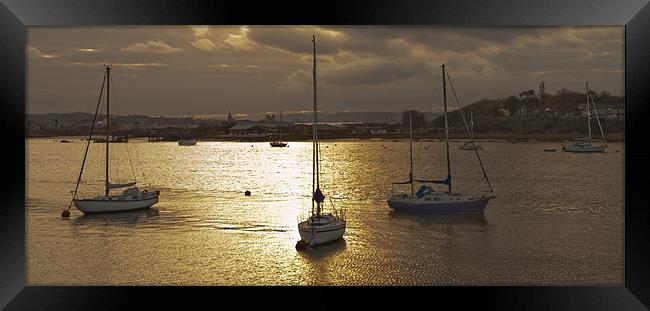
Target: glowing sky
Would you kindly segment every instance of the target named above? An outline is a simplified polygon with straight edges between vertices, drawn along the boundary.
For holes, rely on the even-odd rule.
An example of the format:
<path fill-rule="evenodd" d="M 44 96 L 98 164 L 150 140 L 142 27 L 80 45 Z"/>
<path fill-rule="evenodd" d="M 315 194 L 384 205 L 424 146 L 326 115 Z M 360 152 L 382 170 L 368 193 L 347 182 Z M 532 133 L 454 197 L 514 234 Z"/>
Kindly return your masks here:
<path fill-rule="evenodd" d="M 114 26 L 110 27 L 31 27 L 28 31 L 28 104 L 27 113 L 66 112 L 93 112 L 104 72 L 101 64 L 110 63 L 115 67 L 112 73 L 117 92 L 118 114 L 175 115 L 225 115 L 229 109 L 240 115 L 282 111 L 288 112 L 309 110 L 311 105 L 311 35 L 315 33 L 317 40 L 321 109 L 326 112 L 351 111 L 401 111 L 409 107 L 432 111 L 439 96 L 433 99 L 434 89 L 439 88 L 440 64 L 446 63 L 462 103 L 467 104 L 480 99 L 505 97 L 530 89 L 536 89 L 543 79 L 548 93 L 563 88 L 582 91 L 586 80 L 594 90 L 623 94 L 624 68 L 624 27 L 504 27 L 464 28 L 454 27 L 321 26 Z"/>

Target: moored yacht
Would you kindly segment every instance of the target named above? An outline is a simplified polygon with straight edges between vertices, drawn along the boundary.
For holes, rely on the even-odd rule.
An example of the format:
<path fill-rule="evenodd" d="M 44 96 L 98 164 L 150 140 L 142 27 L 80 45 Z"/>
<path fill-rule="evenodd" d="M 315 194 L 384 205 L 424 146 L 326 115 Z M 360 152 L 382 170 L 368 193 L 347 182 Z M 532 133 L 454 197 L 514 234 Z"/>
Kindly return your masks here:
<path fill-rule="evenodd" d="M 345 232 L 346 227 L 345 214 L 345 210 L 334 210 L 334 213 L 323 213 L 323 204 L 325 197 L 320 188 L 320 148 L 318 138 L 317 94 L 316 69 L 316 43 L 315 36 L 312 37 L 313 47 L 313 131 L 313 154 L 312 203 L 311 213 L 307 220 L 299 222 L 298 227 L 299 233 L 301 240 L 297 246 L 301 244 L 318 245 L 341 239 Z"/>
<path fill-rule="evenodd" d="M 443 96 L 444 110 L 447 176 L 445 180 L 415 180 L 413 176 L 413 161 L 412 132 L 411 119 L 409 114 L 409 126 L 410 136 L 409 140 L 410 158 L 410 165 L 409 180 L 402 182 L 398 182 L 393 184 L 410 184 L 410 192 L 404 193 L 397 193 L 390 196 L 388 200 L 388 206 L 395 211 L 412 212 L 421 212 L 447 214 L 483 214 L 486 207 L 490 199 L 495 198 L 494 196 L 478 152 L 476 154 L 484 174 L 485 179 L 490 187 L 490 193 L 486 194 L 471 194 L 452 192 L 452 179 L 449 149 L 449 136 L 447 114 L 447 105 L 446 82 L 447 75 L 444 63 L 442 66 Z M 436 190 L 427 184 L 439 184 L 447 186 L 447 191 L 442 191 Z M 414 186 L 416 182 L 423 183 L 416 193 Z"/>
<path fill-rule="evenodd" d="M 572 145 L 561 148 L 566 152 L 583 153 L 600 153 L 605 152 L 607 147 L 604 134 L 593 99 L 589 93 L 589 86 L 586 82 L 586 101 L 587 123 L 587 128 L 588 136 L 586 140 L 582 140 L 577 142 Z M 592 142 L 592 137 L 591 122 L 592 118 L 591 116 L 590 101 L 593 107 L 596 117 L 597 123 L 601 133 L 602 143 L 600 144 Z"/>
<path fill-rule="evenodd" d="M 84 213 L 115 212 L 149 208 L 159 201 L 159 191 L 140 190 L 135 181 L 123 183 L 111 183 L 109 177 L 109 168 L 110 160 L 109 156 L 110 146 L 110 92 L 109 93 L 111 79 L 110 74 L 111 66 L 106 64 L 104 78 L 101 91 L 89 137 L 87 143 L 81 168 L 74 191 L 72 191 L 72 199 L 70 204 L 62 213 L 62 217 L 69 217 L 72 204 L 78 209 Z M 106 123 L 105 156 L 105 171 L 104 194 L 96 196 L 85 197 L 79 194 L 79 186 L 81 182 L 90 144 L 94 129 L 104 88 L 104 84 L 106 84 Z M 127 188 L 119 194 L 111 194 L 111 189 L 120 189 Z"/>

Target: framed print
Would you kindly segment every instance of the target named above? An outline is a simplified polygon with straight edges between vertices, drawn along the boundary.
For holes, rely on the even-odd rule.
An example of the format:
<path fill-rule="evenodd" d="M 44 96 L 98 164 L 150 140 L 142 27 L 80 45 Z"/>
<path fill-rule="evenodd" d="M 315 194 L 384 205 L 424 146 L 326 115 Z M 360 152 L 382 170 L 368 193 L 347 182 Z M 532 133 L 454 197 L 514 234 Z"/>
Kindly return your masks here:
<path fill-rule="evenodd" d="M 130 309 L 134 300 L 157 306 L 183 305 L 187 301 L 269 307 L 303 306 L 333 308 L 337 305 L 414 307 L 434 301 L 499 309 L 591 309 L 644 310 L 650 305 L 649 230 L 647 183 L 649 153 L 644 131 L 647 98 L 649 7 L 645 0 L 604 3 L 572 1 L 474 3 L 461 1 L 362 2 L 290 3 L 70 1 L 54 3 L 34 1 L 4 1 L 0 8 L 3 129 L 5 134 L 2 215 L 2 284 L 0 303 L 8 309 Z"/>

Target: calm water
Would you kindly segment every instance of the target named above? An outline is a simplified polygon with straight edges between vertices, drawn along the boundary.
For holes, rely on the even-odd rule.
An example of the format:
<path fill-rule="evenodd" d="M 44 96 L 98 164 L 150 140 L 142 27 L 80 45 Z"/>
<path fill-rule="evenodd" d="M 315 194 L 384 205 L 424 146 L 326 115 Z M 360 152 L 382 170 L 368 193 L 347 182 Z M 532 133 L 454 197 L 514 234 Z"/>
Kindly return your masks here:
<path fill-rule="evenodd" d="M 52 284 L 370 284 L 482 284 L 486 285 L 561 284 L 622 284 L 624 279 L 623 251 L 624 225 L 623 143 L 612 143 L 605 154 L 578 154 L 542 151 L 546 148 L 561 148 L 560 143 L 528 143 L 484 142 L 481 154 L 497 198 L 491 201 L 483 217 L 395 214 L 385 203 L 391 191 L 390 183 L 407 179 L 408 144 L 403 141 L 369 141 L 323 142 L 322 180 L 325 194 L 332 199 L 336 208 L 347 208 L 348 227 L 343 241 L 302 252 L 295 251 L 298 217 L 310 209 L 311 173 L 311 142 L 291 142 L 287 148 L 270 148 L 268 143 L 202 142 L 192 147 L 181 147 L 174 143 L 133 142 L 112 145 L 112 177 L 131 177 L 161 191 L 161 200 L 151 211 L 85 216 L 73 207 L 69 220 L 60 218 L 61 210 L 68 205 L 81 162 L 86 142 L 60 143 L 51 139 L 30 139 L 27 143 L 27 229 L 27 283 L 31 285 Z M 451 145 L 455 191 L 487 189 L 473 151 L 458 151 L 459 141 Z M 436 141 L 414 142 L 416 178 L 445 177 L 444 143 Z M 103 144 L 92 144 L 84 177 L 90 184 L 103 178 L 101 167 Z M 245 189 L 253 192 L 249 198 L 243 195 Z M 92 185 L 81 190 L 91 193 Z"/>

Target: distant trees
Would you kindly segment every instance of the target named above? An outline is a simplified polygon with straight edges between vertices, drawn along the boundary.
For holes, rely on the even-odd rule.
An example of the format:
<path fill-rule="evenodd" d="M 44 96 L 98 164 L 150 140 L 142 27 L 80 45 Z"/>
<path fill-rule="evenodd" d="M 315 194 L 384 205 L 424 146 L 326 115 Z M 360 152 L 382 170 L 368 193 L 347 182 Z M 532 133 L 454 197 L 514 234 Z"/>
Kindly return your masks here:
<path fill-rule="evenodd" d="M 412 125 L 413 129 L 418 129 L 426 127 L 426 119 L 424 113 L 422 113 L 417 110 L 410 110 L 412 121 Z M 409 126 L 409 110 L 407 110 L 403 112 L 402 122 L 402 126 L 407 127 Z"/>
<path fill-rule="evenodd" d="M 520 98 L 525 98 L 535 96 L 535 90 L 531 90 L 524 91 L 518 94 Z"/>
<path fill-rule="evenodd" d="M 483 99 L 464 107 L 465 116 L 467 119 L 470 111 L 474 113 L 475 130 L 479 133 L 484 132 L 540 133 L 558 133 L 581 132 L 586 130 L 586 118 L 582 114 L 586 107 L 586 100 L 584 90 L 582 92 L 560 89 L 554 94 L 544 92 L 544 100 L 540 101 L 532 90 L 522 92 L 513 96 L 497 99 Z M 624 109 L 624 96 L 611 94 L 605 91 L 590 90 L 597 108 Z M 464 125 L 458 110 L 448 112 L 449 127 L 464 130 Z M 623 122 L 619 120 L 601 120 L 605 132 L 619 132 L 623 130 Z M 444 127 L 444 116 L 439 116 L 430 123 L 435 128 Z M 408 114 L 405 121 L 408 122 Z"/>

